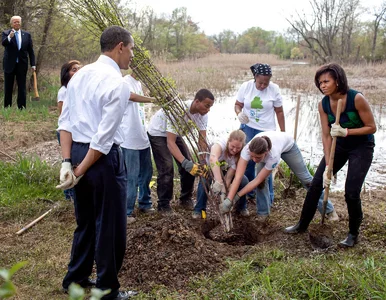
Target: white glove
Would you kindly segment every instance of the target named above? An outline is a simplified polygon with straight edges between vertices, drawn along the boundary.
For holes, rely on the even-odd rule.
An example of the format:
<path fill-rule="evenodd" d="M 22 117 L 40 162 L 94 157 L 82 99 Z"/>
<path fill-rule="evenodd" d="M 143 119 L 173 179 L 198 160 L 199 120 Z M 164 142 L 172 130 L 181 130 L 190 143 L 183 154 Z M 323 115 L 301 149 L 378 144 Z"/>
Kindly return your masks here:
<path fill-rule="evenodd" d="M 212 185 L 212 190 L 214 194 L 219 195 L 221 193 L 225 193 L 225 188 L 224 184 L 217 181 L 215 181 Z"/>
<path fill-rule="evenodd" d="M 332 126 L 330 132 L 331 136 L 334 137 L 346 137 L 348 134 L 348 130 L 347 128 L 343 128 L 338 124 L 332 124 Z"/>
<path fill-rule="evenodd" d="M 245 124 L 249 123 L 249 118 L 244 112 L 240 112 L 237 116 L 241 124 Z"/>
<path fill-rule="evenodd" d="M 84 175 L 82 175 L 78 177 L 75 176 L 72 170 L 72 166 L 70 162 L 63 162 L 62 165 L 60 172 L 60 184 L 56 186 L 57 189 L 61 189 L 64 190 L 69 189 L 75 186 L 79 181 L 82 177 Z"/>
<path fill-rule="evenodd" d="M 328 166 L 327 164 L 324 172 L 323 175 L 323 187 L 325 188 L 329 186 L 331 182 L 331 175 L 329 180 L 328 175 Z"/>

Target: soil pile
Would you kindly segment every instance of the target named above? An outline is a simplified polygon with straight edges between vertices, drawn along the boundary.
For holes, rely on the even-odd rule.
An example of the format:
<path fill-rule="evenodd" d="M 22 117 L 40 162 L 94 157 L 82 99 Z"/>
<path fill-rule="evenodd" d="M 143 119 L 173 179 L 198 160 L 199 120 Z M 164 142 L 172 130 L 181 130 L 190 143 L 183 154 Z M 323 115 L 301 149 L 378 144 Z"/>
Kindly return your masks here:
<path fill-rule="evenodd" d="M 182 289 L 191 278 L 196 275 L 220 272 L 225 267 L 226 258 L 239 258 L 249 250 L 250 246 L 261 240 L 258 229 L 250 221 L 234 218 L 235 229 L 230 234 L 226 234 L 219 222 L 212 220 L 191 220 L 189 216 L 177 212 L 172 216 L 163 217 L 153 216 L 128 226 L 126 256 L 120 274 L 122 286 L 135 287 L 145 291 L 150 290 L 154 284 L 160 284 L 177 289 Z"/>

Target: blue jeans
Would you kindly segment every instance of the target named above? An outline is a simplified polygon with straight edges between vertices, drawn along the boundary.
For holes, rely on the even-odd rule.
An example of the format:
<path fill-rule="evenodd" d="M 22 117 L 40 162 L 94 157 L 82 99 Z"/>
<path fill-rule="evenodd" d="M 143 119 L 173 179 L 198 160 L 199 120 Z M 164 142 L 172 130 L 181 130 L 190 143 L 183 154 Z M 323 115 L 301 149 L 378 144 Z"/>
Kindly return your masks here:
<path fill-rule="evenodd" d="M 212 180 L 211 178 L 207 180 L 201 177 L 199 181 L 197 192 L 197 202 L 194 208 L 195 213 L 196 212 L 201 213 L 202 210 L 206 211 L 207 201 L 207 195 L 205 192 L 204 184 L 205 185 L 207 190 L 209 190 Z M 241 197 L 236 205 L 236 211 L 241 211 L 247 209 L 247 204 L 246 195 L 245 195 Z M 241 182 L 239 187 L 238 190 L 239 191 L 246 186 L 249 182 L 246 176 L 244 175 Z"/>
<path fill-rule="evenodd" d="M 256 129 L 250 127 L 244 124 L 242 124 L 240 128 L 246 135 L 246 143 L 253 139 L 254 136 L 259 133 L 263 132 L 263 131 Z M 251 181 L 255 178 L 257 173 L 255 169 L 256 163 L 252 161 L 254 160 L 249 160 L 249 161 L 246 168 L 245 175 L 248 179 L 250 181 Z M 273 178 L 271 173 L 268 178 L 269 191 L 270 195 L 270 203 L 272 204 L 274 199 Z M 255 197 L 255 191 L 248 193 L 249 196 L 254 197 Z"/>
<path fill-rule="evenodd" d="M 294 143 L 293 147 L 287 152 L 281 153 L 281 158 L 286 162 L 289 167 L 298 178 L 301 182 L 304 187 L 308 190 L 310 189 L 313 178 L 306 166 L 303 159 L 302 155 L 296 143 Z M 257 188 L 257 215 L 270 215 L 270 197 L 268 187 L 266 183 L 262 189 Z M 323 204 L 324 192 L 322 192 L 319 199 L 318 204 L 318 209 L 321 213 L 323 209 Z M 334 209 L 333 204 L 328 200 L 327 204 L 326 213 L 331 213 Z M 265 163 L 259 163 L 257 166 L 257 174 L 265 165 Z"/>
<path fill-rule="evenodd" d="M 135 150 L 123 148 L 122 149 L 123 154 L 127 171 L 127 195 L 126 199 L 127 205 L 127 215 L 130 216 L 133 212 L 136 200 L 138 194 L 138 199 L 139 209 L 147 209 L 151 208 L 152 204 L 151 197 L 151 193 L 149 185 L 152 177 L 152 164 L 151 160 L 150 147 L 142 150 Z"/>

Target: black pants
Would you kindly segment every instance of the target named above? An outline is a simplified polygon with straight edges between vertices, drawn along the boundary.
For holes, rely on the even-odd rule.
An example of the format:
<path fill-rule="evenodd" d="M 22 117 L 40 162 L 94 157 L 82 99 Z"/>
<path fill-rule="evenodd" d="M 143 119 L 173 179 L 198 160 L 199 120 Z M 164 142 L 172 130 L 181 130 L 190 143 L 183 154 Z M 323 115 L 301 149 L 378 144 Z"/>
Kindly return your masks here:
<path fill-rule="evenodd" d="M 94 260 L 95 258 L 97 273 L 97 280 L 96 287 L 103 290 L 109 289 L 113 290 L 107 297 L 116 297 L 120 286 L 117 276 L 122 264 L 126 247 L 126 170 L 121 149 L 114 144 L 109 153 L 101 157 L 85 174 L 75 187 L 75 196 L 74 203 L 77 226 L 74 235 L 70 262 L 68 266 L 68 271 L 63 281 L 63 287 L 67 288 L 73 282 L 80 283 L 85 281 L 91 274 Z M 71 153 L 73 166 L 79 164 L 85 156 L 89 148 L 88 144 L 73 143 Z"/>
<path fill-rule="evenodd" d="M 173 194 L 173 180 L 174 176 L 173 157 L 167 146 L 167 138 L 165 137 L 154 136 L 148 135 L 150 142 L 155 163 L 158 171 L 157 182 L 158 210 L 170 209 L 170 204 Z M 179 162 L 175 160 L 178 166 L 180 176 L 181 190 L 180 201 L 183 202 L 190 201 L 192 196 L 194 185 L 195 177 L 184 170 Z M 177 136 L 176 143 L 184 158 L 191 159 L 190 154 L 186 146 L 181 137 Z"/>
<path fill-rule="evenodd" d="M 4 107 L 12 106 L 12 96 L 14 81 L 15 76 L 18 88 L 17 104 L 19 109 L 26 108 L 26 77 L 28 68 L 18 63 L 16 63 L 15 67 L 12 73 L 4 73 Z"/>
<path fill-rule="evenodd" d="M 374 146 L 374 142 L 363 142 L 355 147 L 348 149 L 342 146 L 337 143 L 334 160 L 333 173 L 336 174 L 345 164 L 348 160 L 348 168 L 345 185 L 345 199 L 347 206 L 349 217 L 349 233 L 350 233 L 356 236 L 359 234 L 359 228 L 362 222 L 363 216 L 360 194 L 362 186 L 373 159 Z M 317 208 L 319 198 L 323 189 L 323 174 L 325 170 L 325 159 L 323 157 L 314 176 L 311 186 L 307 194 L 303 207 L 300 220 L 300 227 L 306 229 L 313 218 Z"/>

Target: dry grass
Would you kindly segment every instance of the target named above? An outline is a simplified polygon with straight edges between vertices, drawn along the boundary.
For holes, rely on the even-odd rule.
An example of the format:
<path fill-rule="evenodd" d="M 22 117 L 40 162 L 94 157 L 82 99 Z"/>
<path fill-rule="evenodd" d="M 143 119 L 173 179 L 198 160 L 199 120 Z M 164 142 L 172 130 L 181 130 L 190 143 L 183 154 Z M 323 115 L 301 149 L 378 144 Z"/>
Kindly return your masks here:
<path fill-rule="evenodd" d="M 167 63 L 164 61 L 155 61 L 155 64 L 164 76 L 173 78 L 176 81 L 177 87 L 182 97 L 189 98 L 202 88 L 207 88 L 217 95 L 225 95 L 232 91 L 236 81 L 251 75 L 249 67 L 258 62 L 267 63 L 273 66 L 287 64 L 287 62 L 280 60 L 275 55 L 255 54 L 216 54 L 204 58 L 179 62 Z"/>

